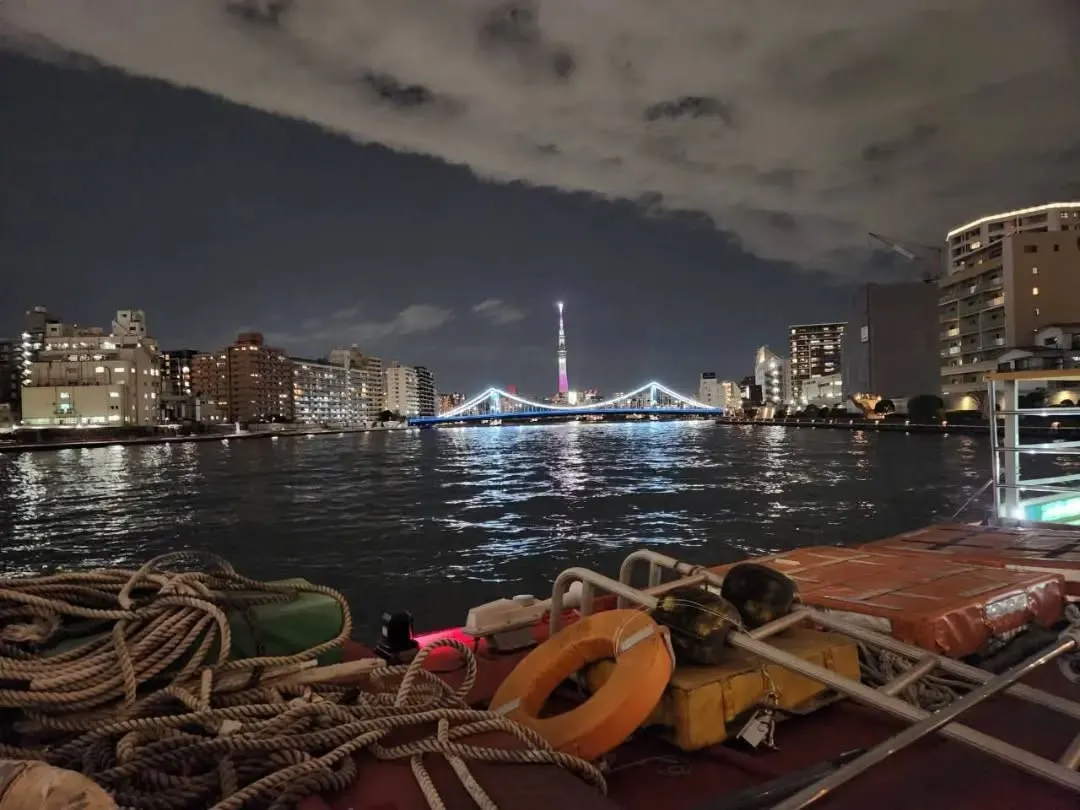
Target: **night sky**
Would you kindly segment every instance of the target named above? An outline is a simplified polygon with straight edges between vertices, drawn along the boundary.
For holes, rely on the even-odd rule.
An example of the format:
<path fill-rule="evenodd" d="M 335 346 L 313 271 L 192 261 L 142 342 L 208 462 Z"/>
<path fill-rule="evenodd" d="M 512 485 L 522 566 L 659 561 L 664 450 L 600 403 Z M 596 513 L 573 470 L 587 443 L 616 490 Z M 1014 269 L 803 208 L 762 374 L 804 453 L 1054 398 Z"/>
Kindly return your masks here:
<path fill-rule="evenodd" d="M 822 79 L 849 104 L 826 111 L 845 124 L 824 141 L 821 109 L 770 130 L 751 113 L 775 99 L 676 88 L 641 113 L 648 147 L 614 146 L 585 168 L 580 154 L 593 154 L 570 108 L 536 140 L 519 167 L 488 128 L 458 126 L 478 104 L 465 93 L 444 103 L 434 78 L 424 84 L 405 68 L 361 76 L 368 96 L 347 121 L 315 94 L 310 53 L 296 87 L 280 83 L 242 98 L 243 71 L 232 70 L 222 87 L 202 78 L 225 51 L 173 48 L 157 62 L 150 37 L 142 51 L 109 37 L 88 35 L 89 2 L 9 5 L 7 27 L 36 32 L 105 62 L 206 89 L 250 106 L 95 65 L 66 66 L 9 52 L 0 56 L 0 327 L 12 334 L 24 309 L 39 302 L 69 321 L 106 326 L 116 308 L 143 308 L 163 348 L 217 348 L 242 330 L 257 330 L 295 355 L 320 356 L 336 345 L 357 343 L 371 353 L 433 368 L 441 390 L 477 391 L 489 384 L 516 384 L 524 393 L 549 394 L 555 387 L 555 300 L 565 300 L 571 385 L 622 391 L 654 377 L 690 393 L 703 369 L 734 379 L 751 371 L 753 350 L 763 343 L 783 350 L 787 324 L 843 318 L 856 280 L 915 278 L 914 268 L 869 250 L 866 230 L 932 243 L 961 218 L 1078 192 L 1080 111 L 1075 92 L 1078 52 L 1060 33 L 1076 30 L 1068 3 L 1031 0 L 1037 24 L 1013 26 L 1013 36 L 1047 35 L 1023 72 L 982 39 L 982 78 L 934 85 L 920 72 L 925 99 L 905 91 L 900 129 L 856 104 L 870 88 L 845 85 L 833 71 Z M 1021 114 L 1058 109 L 1042 126 L 1006 122 L 990 131 L 940 103 L 952 94 L 973 106 L 1027 84 Z M 587 81 L 585 46 L 572 43 L 543 63 L 565 87 Z M 485 26 L 487 49 L 532 48 L 514 63 L 529 68 L 539 41 Z M 384 117 L 365 135 L 364 104 Z M 593 135 L 611 130 L 592 104 Z M 1030 80 L 1053 73 L 1072 90 Z M 198 32 L 178 24 L 168 29 L 179 41 Z M 967 0 L 966 11 L 994 4 Z M 978 146 L 960 136 L 981 131 Z M 96 5 L 129 8 L 123 0 Z"/>

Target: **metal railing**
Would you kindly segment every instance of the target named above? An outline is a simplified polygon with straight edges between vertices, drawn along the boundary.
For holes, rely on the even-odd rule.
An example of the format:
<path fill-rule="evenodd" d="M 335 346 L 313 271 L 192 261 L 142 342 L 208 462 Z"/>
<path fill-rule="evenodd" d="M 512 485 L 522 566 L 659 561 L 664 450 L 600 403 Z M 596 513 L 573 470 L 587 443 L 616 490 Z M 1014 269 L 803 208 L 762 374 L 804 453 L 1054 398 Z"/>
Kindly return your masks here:
<path fill-rule="evenodd" d="M 1080 455 L 1080 440 L 1046 441 L 1023 443 L 1020 436 L 1021 418 L 1028 416 L 1080 416 L 1080 407 L 1052 407 L 1020 408 L 1019 403 L 1019 387 L 1021 383 L 1036 384 L 1068 379 L 1080 383 L 1077 370 L 1068 370 L 1047 370 L 1038 374 L 1006 373 L 988 375 L 988 400 L 990 425 L 997 425 L 1000 417 L 1004 425 L 1003 438 L 996 429 L 990 431 L 991 442 L 994 512 L 996 520 L 1003 524 L 1042 523 L 1060 523 L 1069 516 L 1080 522 L 1080 472 L 1030 478 L 1023 478 L 1022 456 L 1065 456 Z M 1032 497 L 1025 497 L 1025 493 L 1043 493 Z"/>

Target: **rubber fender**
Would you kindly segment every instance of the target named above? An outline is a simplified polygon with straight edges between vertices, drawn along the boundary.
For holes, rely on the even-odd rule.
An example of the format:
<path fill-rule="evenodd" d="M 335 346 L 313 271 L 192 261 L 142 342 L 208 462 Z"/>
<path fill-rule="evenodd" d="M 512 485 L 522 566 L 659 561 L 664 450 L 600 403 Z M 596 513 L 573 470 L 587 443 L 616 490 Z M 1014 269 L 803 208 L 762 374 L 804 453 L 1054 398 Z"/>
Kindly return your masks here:
<path fill-rule="evenodd" d="M 753 629 L 788 614 L 794 605 L 797 589 L 794 581 L 780 572 L 763 565 L 752 563 L 741 563 L 733 567 L 725 574 L 721 588 L 721 596 L 737 610 L 746 628 Z"/>
<path fill-rule="evenodd" d="M 0 810 L 117 810 L 117 806 L 111 797 L 100 787 L 84 775 L 38 762 L 0 759 Z"/>
<path fill-rule="evenodd" d="M 660 597 L 657 608 L 652 613 L 653 619 L 670 629 L 672 646 L 678 663 L 705 665 L 718 665 L 731 657 L 731 649 L 726 643 L 728 634 L 742 624 L 742 619 L 736 608 L 721 597 L 701 588 L 691 587 L 676 588 Z"/>
<path fill-rule="evenodd" d="M 611 610 L 593 614 L 566 628 L 544 642 L 523 659 L 500 686 L 490 704 L 492 710 L 534 730 L 557 750 L 594 761 L 622 743 L 648 718 L 664 694 L 674 668 L 674 661 L 666 629 L 640 610 Z M 584 703 L 565 713 L 550 717 L 539 717 L 547 699 L 564 680 L 590 664 L 605 659 L 615 659 L 615 665 L 609 679 Z"/>

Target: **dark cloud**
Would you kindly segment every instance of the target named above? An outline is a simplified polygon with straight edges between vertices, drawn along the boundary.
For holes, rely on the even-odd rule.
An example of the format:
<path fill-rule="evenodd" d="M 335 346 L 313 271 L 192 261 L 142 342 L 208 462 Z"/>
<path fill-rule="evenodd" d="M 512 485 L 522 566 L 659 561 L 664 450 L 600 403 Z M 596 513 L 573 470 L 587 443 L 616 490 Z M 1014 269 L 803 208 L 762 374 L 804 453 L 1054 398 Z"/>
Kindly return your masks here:
<path fill-rule="evenodd" d="M 849 0 L 786 4 L 782 15 L 760 0 L 705 4 L 692 0 L 603 0 L 557 3 L 481 0 L 458 3 L 393 0 L 287 4 L 273 26 L 224 25 L 219 0 L 161 4 L 132 13 L 129 0 L 7 0 L 0 8 L 0 29 L 17 38 L 33 35 L 125 70 L 207 90 L 235 102 L 310 121 L 361 140 L 466 166 L 481 177 L 630 200 L 653 195 L 671 210 L 701 212 L 759 256 L 847 273 L 852 264 L 836 258 L 863 251 L 865 231 L 885 228 L 934 242 L 951 224 L 983 211 L 1035 202 L 1067 193 L 1080 169 L 1074 150 L 1080 128 L 1080 106 L 1071 104 L 1080 63 L 1076 5 L 1056 0 L 1032 0 L 1004 17 L 996 0 L 915 0 L 888 4 Z M 822 231 L 802 227 L 777 240 L 773 221 L 743 210 L 780 211 L 798 223 L 821 216 L 833 224 Z M 1014 166 L 1016 181 L 1005 183 L 989 167 Z M 355 93 L 355 76 L 367 76 L 368 94 Z"/>

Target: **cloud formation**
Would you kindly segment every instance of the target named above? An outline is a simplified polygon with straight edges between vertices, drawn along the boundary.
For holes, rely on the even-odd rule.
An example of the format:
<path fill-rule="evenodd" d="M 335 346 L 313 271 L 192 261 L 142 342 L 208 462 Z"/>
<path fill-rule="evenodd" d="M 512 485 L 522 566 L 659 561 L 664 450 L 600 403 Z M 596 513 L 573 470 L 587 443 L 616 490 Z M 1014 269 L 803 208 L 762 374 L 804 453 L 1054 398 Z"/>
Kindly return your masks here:
<path fill-rule="evenodd" d="M 366 142 L 438 157 L 494 180 L 535 184 L 641 202 L 647 209 L 701 212 L 757 255 L 837 270 L 866 250 L 868 230 L 936 243 L 950 226 L 989 210 L 1078 193 L 1080 106 L 1073 103 L 1080 66 L 1077 7 L 1068 0 L 1031 0 L 1007 11 L 997 0 L 906 0 L 900 3 L 835 0 L 776 2 L 772 0 L 453 0 L 191 0 L 158 4 L 135 0 L 6 0 L 0 7 L 0 41 L 23 43 L 40 55 L 43 42 L 131 72 L 205 90 L 239 103 L 310 121 Z"/>
<path fill-rule="evenodd" d="M 497 326 L 507 325 L 522 320 L 527 316 L 525 311 L 497 298 L 489 298 L 473 306 L 472 310 L 474 314 L 487 320 Z"/>
<path fill-rule="evenodd" d="M 392 337 L 400 337 L 433 331 L 443 326 L 453 318 L 453 310 L 430 304 L 423 303 L 409 305 L 398 312 L 392 318 L 383 320 L 356 320 L 360 313 L 360 307 L 350 307 L 333 312 L 327 317 L 314 317 L 303 322 L 300 329 L 294 332 L 266 334 L 267 341 L 290 348 L 303 346 L 323 351 L 335 345 L 363 344 Z"/>

